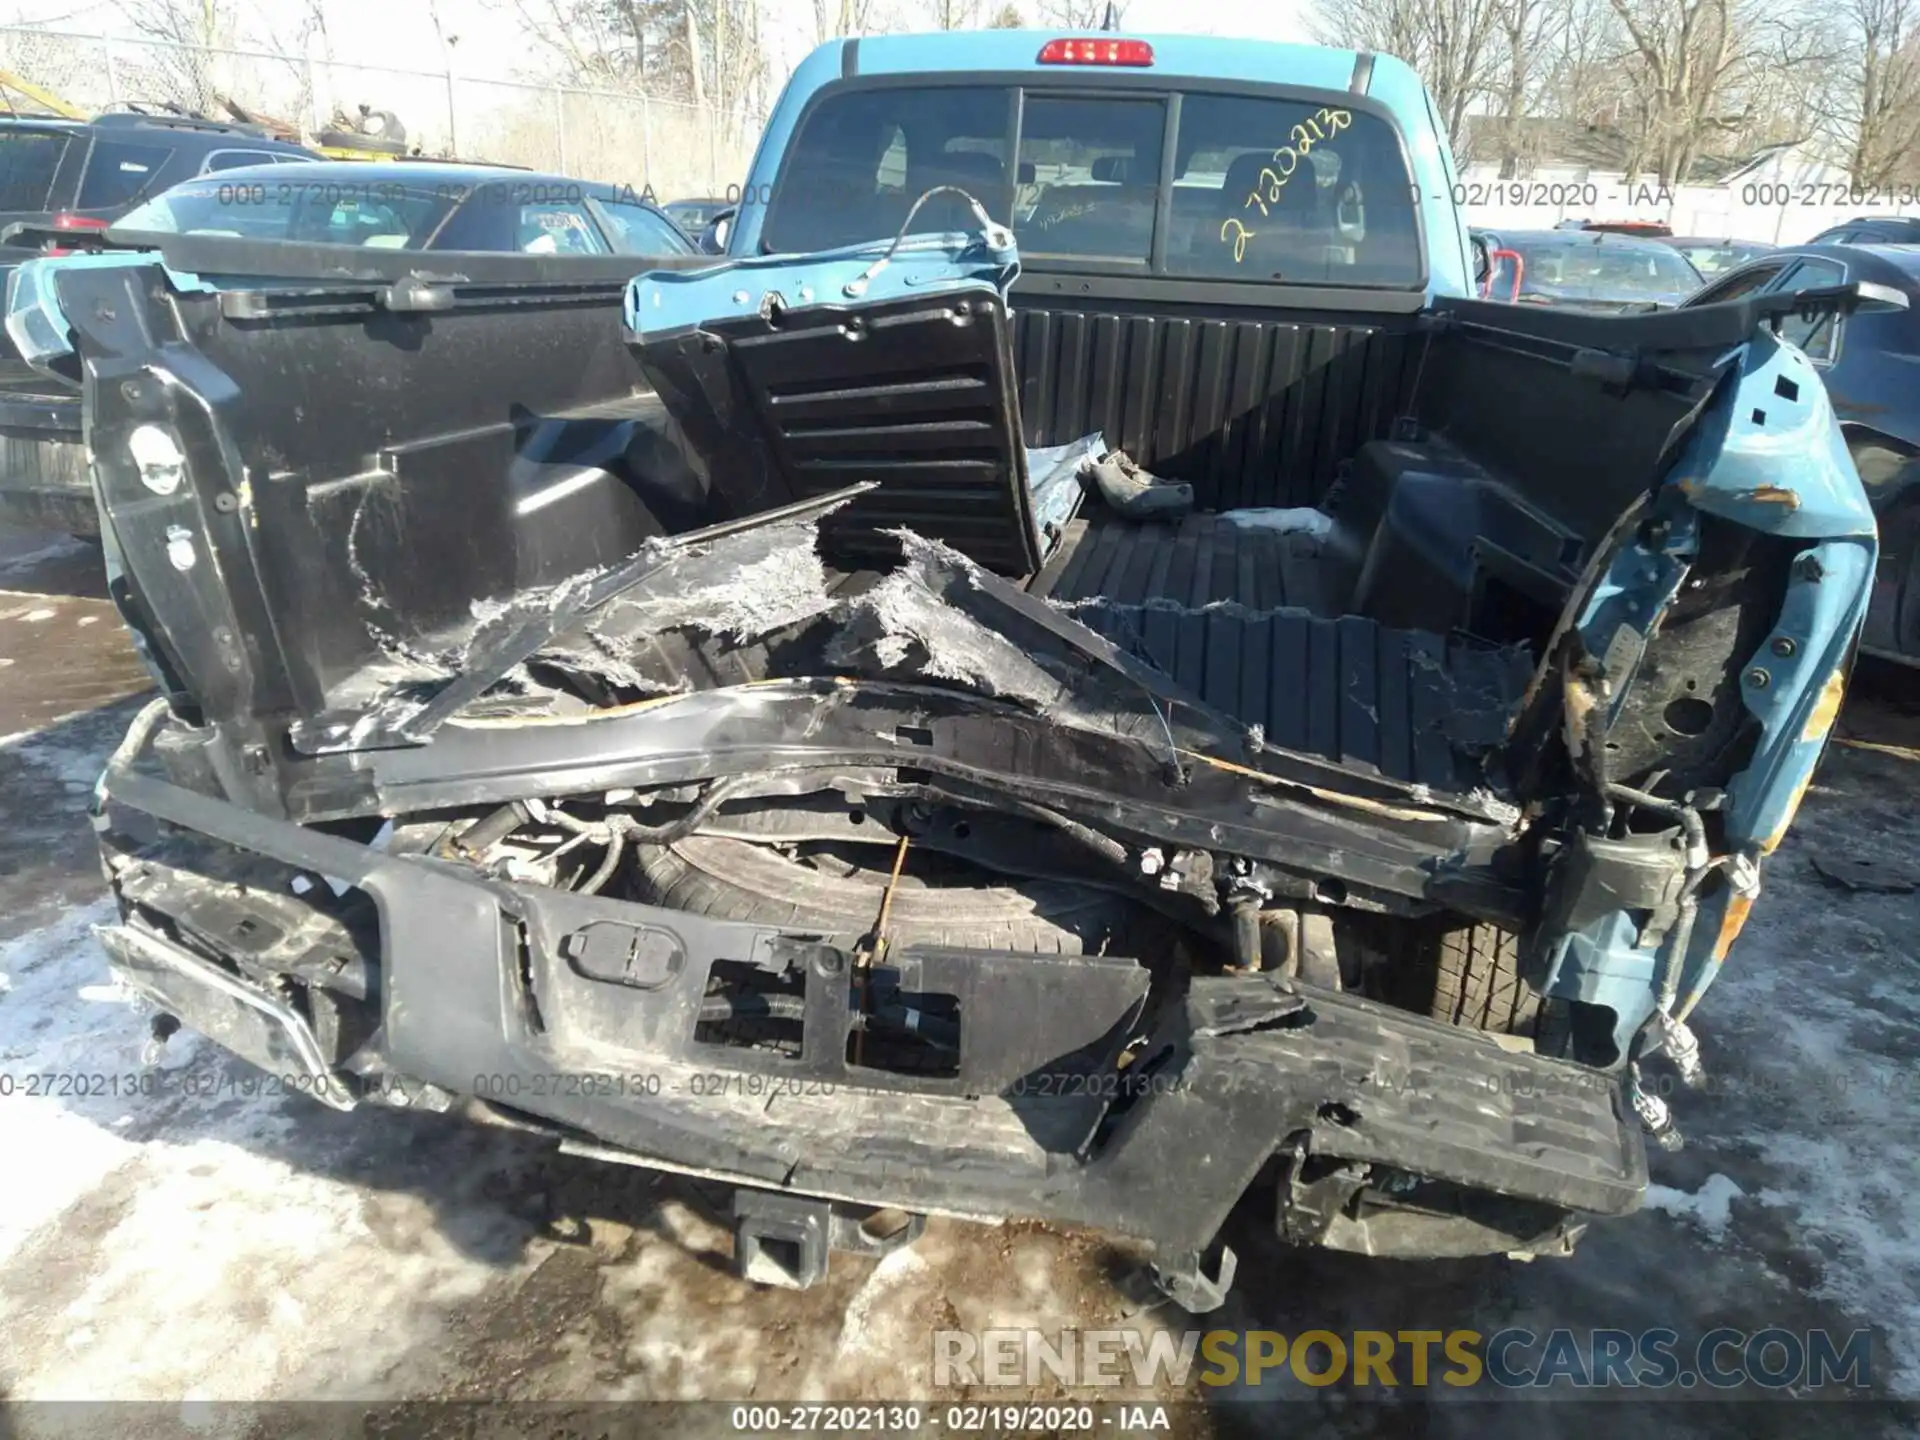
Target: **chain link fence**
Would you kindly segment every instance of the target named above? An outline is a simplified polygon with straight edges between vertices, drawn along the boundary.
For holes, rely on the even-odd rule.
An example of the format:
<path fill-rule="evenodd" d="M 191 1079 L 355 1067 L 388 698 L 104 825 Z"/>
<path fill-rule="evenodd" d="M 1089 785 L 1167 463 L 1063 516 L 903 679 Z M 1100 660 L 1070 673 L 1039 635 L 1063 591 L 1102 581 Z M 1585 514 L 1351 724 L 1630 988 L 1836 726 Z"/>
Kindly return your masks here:
<path fill-rule="evenodd" d="M 230 118 L 227 102 L 299 128 L 311 142 L 362 107 L 393 113 L 405 127 L 407 148 L 422 154 L 516 166 L 651 192 L 660 200 L 723 194 L 743 181 L 764 117 L 654 99 L 639 93 L 471 76 L 459 73 L 347 64 L 259 51 L 199 47 L 17 27 L 0 27 L 0 67 L 90 114 L 129 104 L 169 106 L 211 118 Z M 5 100 L 23 111 L 32 107 L 23 96 L 7 90 Z"/>

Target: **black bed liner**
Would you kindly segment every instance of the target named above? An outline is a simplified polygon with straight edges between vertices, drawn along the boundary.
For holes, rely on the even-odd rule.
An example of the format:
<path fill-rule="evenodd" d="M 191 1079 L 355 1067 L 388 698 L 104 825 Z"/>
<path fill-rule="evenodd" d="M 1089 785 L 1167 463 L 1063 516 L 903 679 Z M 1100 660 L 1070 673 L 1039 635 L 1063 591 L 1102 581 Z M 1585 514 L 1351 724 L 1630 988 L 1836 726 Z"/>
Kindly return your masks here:
<path fill-rule="evenodd" d="M 1458 793 L 1490 783 L 1481 757 L 1499 745 L 1535 665 L 1524 648 L 1488 646 L 1462 637 L 1388 627 L 1360 615 L 1317 616 L 1336 590 L 1339 561 L 1312 538 L 1215 514 L 1192 514 L 1177 525 L 1133 524 L 1102 513 L 1070 525 L 1059 555 L 1030 587 L 1088 626 L 1243 723 L 1261 727 L 1268 743 L 1333 760 L 1349 768 Z"/>

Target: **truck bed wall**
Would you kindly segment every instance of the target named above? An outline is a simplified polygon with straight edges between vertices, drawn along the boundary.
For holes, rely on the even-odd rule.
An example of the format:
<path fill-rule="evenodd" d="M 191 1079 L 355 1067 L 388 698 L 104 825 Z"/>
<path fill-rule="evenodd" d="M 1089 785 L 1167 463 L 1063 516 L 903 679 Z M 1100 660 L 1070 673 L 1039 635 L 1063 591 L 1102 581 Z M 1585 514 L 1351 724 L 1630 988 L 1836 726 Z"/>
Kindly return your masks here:
<path fill-rule="evenodd" d="M 185 616 L 211 598 L 186 596 L 201 572 L 176 570 L 165 557 L 164 525 L 183 524 L 215 551 L 236 633 L 275 639 L 280 653 L 235 668 L 213 655 L 169 657 L 208 711 L 314 714 L 342 701 L 336 687 L 368 666 L 407 652 L 434 655 L 443 636 L 473 626 L 475 607 L 622 561 L 651 537 L 723 519 L 676 444 L 676 430 L 622 341 L 618 312 L 631 262 L 549 282 L 486 256 L 520 284 L 498 282 L 476 262 L 450 309 L 401 314 L 378 301 L 385 275 L 298 295 L 232 281 L 221 291 L 170 290 L 153 269 L 100 270 L 66 279 L 89 364 L 88 433 L 111 502 L 118 496 L 127 564 L 152 608 Z M 131 430 L 156 420 L 176 426 L 185 443 L 199 505 L 191 518 L 163 513 L 128 459 Z M 161 363 L 182 383 L 157 387 L 148 366 Z M 416 257 L 365 257 L 401 273 Z M 181 646 L 193 645 L 198 625 L 182 627 Z"/>
<path fill-rule="evenodd" d="M 1162 316 L 1025 304 L 1015 291 L 1015 349 L 1025 440 L 1032 446 L 1061 444 L 1097 429 L 1156 474 L 1193 484 L 1199 509 L 1315 505 L 1324 498 L 1341 463 L 1370 440 L 1385 438 L 1408 398 L 1416 340 L 1408 317 L 1370 316 L 1363 323 L 1337 317 Z"/>
<path fill-rule="evenodd" d="M 101 482 L 131 533 L 127 562 L 149 606 L 180 621 L 180 639 L 223 629 L 277 654 L 161 654 L 212 714 L 307 715 L 352 707 L 361 674 L 398 656 L 439 658 L 496 603 L 622 560 L 651 537 L 735 518 L 624 345 L 618 318 L 625 277 L 617 271 L 528 276 L 524 256 L 464 257 L 445 309 L 395 310 L 381 292 L 417 262 L 398 255 L 360 257 L 364 278 L 303 291 L 179 291 L 145 268 L 75 272 L 62 279 L 64 301 L 89 355 L 88 411 Z M 1478 460 L 1548 496 L 1578 492 L 1579 533 L 1596 535 L 1650 473 L 1620 442 L 1658 449 L 1672 425 L 1644 425 L 1571 367 L 1577 346 L 1557 339 L 1430 333 L 1414 315 L 1213 310 L 1153 315 L 1016 293 L 1014 349 L 1026 441 L 1054 445 L 1098 429 L 1155 471 L 1194 484 L 1201 509 L 1318 504 L 1343 463 L 1415 405 Z M 179 427 L 197 496 L 158 501 L 130 461 L 129 434 L 156 420 Z M 212 548 L 225 583 L 168 559 L 168 528 L 179 523 Z M 186 236 L 174 269 L 228 275 L 218 243 Z M 1671 394 L 1629 400 L 1679 417 L 1686 405 Z M 1489 327 L 1522 320 L 1508 307 L 1479 307 Z M 1634 322 L 1585 321 L 1611 339 Z M 1572 322 L 1541 316 L 1526 322 L 1551 331 Z M 183 384 L 151 384 L 155 364 Z"/>
<path fill-rule="evenodd" d="M 1412 344 L 1431 347 L 1410 365 L 1405 411 L 1535 508 L 1586 541 L 1596 540 L 1671 462 L 1671 453 L 1704 398 L 1718 356 L 1715 347 L 1663 349 L 1656 327 L 1688 316 L 1617 316 L 1468 300 L 1447 300 L 1437 312 L 1447 323 Z M 1602 357 L 1660 367 L 1661 384 L 1610 385 L 1591 362 Z"/>

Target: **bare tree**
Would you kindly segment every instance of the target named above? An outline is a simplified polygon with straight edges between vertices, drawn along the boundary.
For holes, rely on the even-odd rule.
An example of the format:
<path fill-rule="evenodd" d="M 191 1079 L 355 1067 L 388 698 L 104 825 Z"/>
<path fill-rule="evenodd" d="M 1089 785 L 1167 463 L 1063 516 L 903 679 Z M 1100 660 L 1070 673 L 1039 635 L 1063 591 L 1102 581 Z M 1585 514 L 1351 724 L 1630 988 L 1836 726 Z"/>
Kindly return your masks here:
<path fill-rule="evenodd" d="M 759 0 L 514 0 L 526 31 L 557 61 L 565 78 L 588 84 L 634 90 L 738 118 L 765 89 L 766 59 L 756 39 L 760 32 Z"/>
<path fill-rule="evenodd" d="M 1845 0 L 1840 9 L 1851 81 L 1835 98 L 1835 109 L 1850 132 L 1849 170 L 1855 185 L 1882 186 L 1908 173 L 1920 148 L 1920 0 Z"/>
<path fill-rule="evenodd" d="M 219 86 L 210 49 L 232 47 L 238 37 L 237 15 L 231 0 L 127 0 L 122 9 L 128 24 L 138 35 L 163 43 L 139 77 L 140 88 L 148 92 L 134 98 L 170 102 L 188 110 L 211 112 L 217 104 L 214 98 Z"/>
<path fill-rule="evenodd" d="M 1735 145 L 1762 129 L 1771 78 L 1779 70 L 1816 59 L 1819 51 L 1809 31 L 1767 11 L 1762 0 L 1608 0 L 1630 42 L 1622 67 L 1632 92 L 1633 140 L 1627 167 L 1629 180 L 1648 172 L 1665 185 L 1683 183 L 1704 151 Z"/>
<path fill-rule="evenodd" d="M 1098 30 L 1105 22 L 1109 8 L 1109 0 L 1035 0 L 1035 23 L 1040 28 Z M 1124 21 L 1127 4 L 1117 0 L 1111 5 L 1117 25 Z"/>
<path fill-rule="evenodd" d="M 1408 61 L 1422 75 L 1450 134 L 1462 134 L 1471 105 L 1485 94 L 1496 68 L 1495 48 L 1500 0 L 1318 0 L 1313 28 L 1317 37 L 1327 44 L 1380 51 Z"/>
<path fill-rule="evenodd" d="M 577 0 L 513 0 L 524 33 L 554 61 L 564 78 L 578 83 L 619 88 L 637 84 L 648 69 L 648 32 L 637 3 L 605 4 L 581 3 Z"/>
<path fill-rule="evenodd" d="M 1611 128 L 1619 125 L 1628 89 L 1620 63 L 1626 44 L 1618 19 L 1607 0 L 1555 0 L 1562 13 L 1554 45 L 1550 46 L 1537 101 L 1543 113 L 1554 118 Z"/>
<path fill-rule="evenodd" d="M 1530 102 L 1539 86 L 1549 47 L 1557 42 L 1570 17 L 1571 6 L 1555 0 L 1494 0 L 1494 18 L 1503 48 L 1504 84 L 1500 87 L 1504 123 L 1501 129 L 1500 178 L 1509 179 L 1516 177 L 1527 154 L 1521 118 L 1531 112 Z"/>
<path fill-rule="evenodd" d="M 1027 22 L 1014 4 L 1009 3 L 1003 5 L 988 23 L 988 28 L 1001 28 L 1014 29 L 1025 28 Z"/>
<path fill-rule="evenodd" d="M 127 0 L 123 12 L 131 28 L 146 37 L 173 44 L 205 47 L 231 45 L 237 34 L 237 14 L 230 0 Z"/>
<path fill-rule="evenodd" d="M 1920 0 L 1814 0 L 1813 8 L 1783 0 L 1317 0 L 1314 29 L 1325 42 L 1393 53 L 1419 70 L 1461 151 L 1496 164 L 1510 178 L 1550 149 L 1586 137 L 1580 158 L 1673 185 L 1687 180 L 1704 157 L 1737 158 L 1771 142 L 1808 143 L 1867 185 L 1920 176 Z"/>
<path fill-rule="evenodd" d="M 812 0 L 816 44 L 823 43 L 837 37 L 877 33 L 889 29 L 890 13 L 885 0 Z"/>

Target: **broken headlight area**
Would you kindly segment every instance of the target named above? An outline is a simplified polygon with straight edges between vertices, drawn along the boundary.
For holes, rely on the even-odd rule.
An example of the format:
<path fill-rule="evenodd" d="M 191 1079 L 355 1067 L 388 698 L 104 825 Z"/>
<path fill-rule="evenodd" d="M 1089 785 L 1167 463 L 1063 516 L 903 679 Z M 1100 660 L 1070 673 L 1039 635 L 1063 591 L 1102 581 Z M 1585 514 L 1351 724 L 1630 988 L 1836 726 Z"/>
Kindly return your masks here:
<path fill-rule="evenodd" d="M 151 1030 L 156 1050 L 183 1024 L 254 1064 L 285 1085 L 346 1109 L 371 1092 L 399 1105 L 414 1100 L 444 1109 L 452 1097 L 390 1075 L 381 1057 L 381 982 L 379 917 L 371 895 L 345 881 L 121 812 L 132 830 L 101 829 L 102 856 L 122 915 L 99 933 L 118 975 L 157 1007 Z M 363 841 L 395 828 L 374 822 L 343 827 Z"/>

